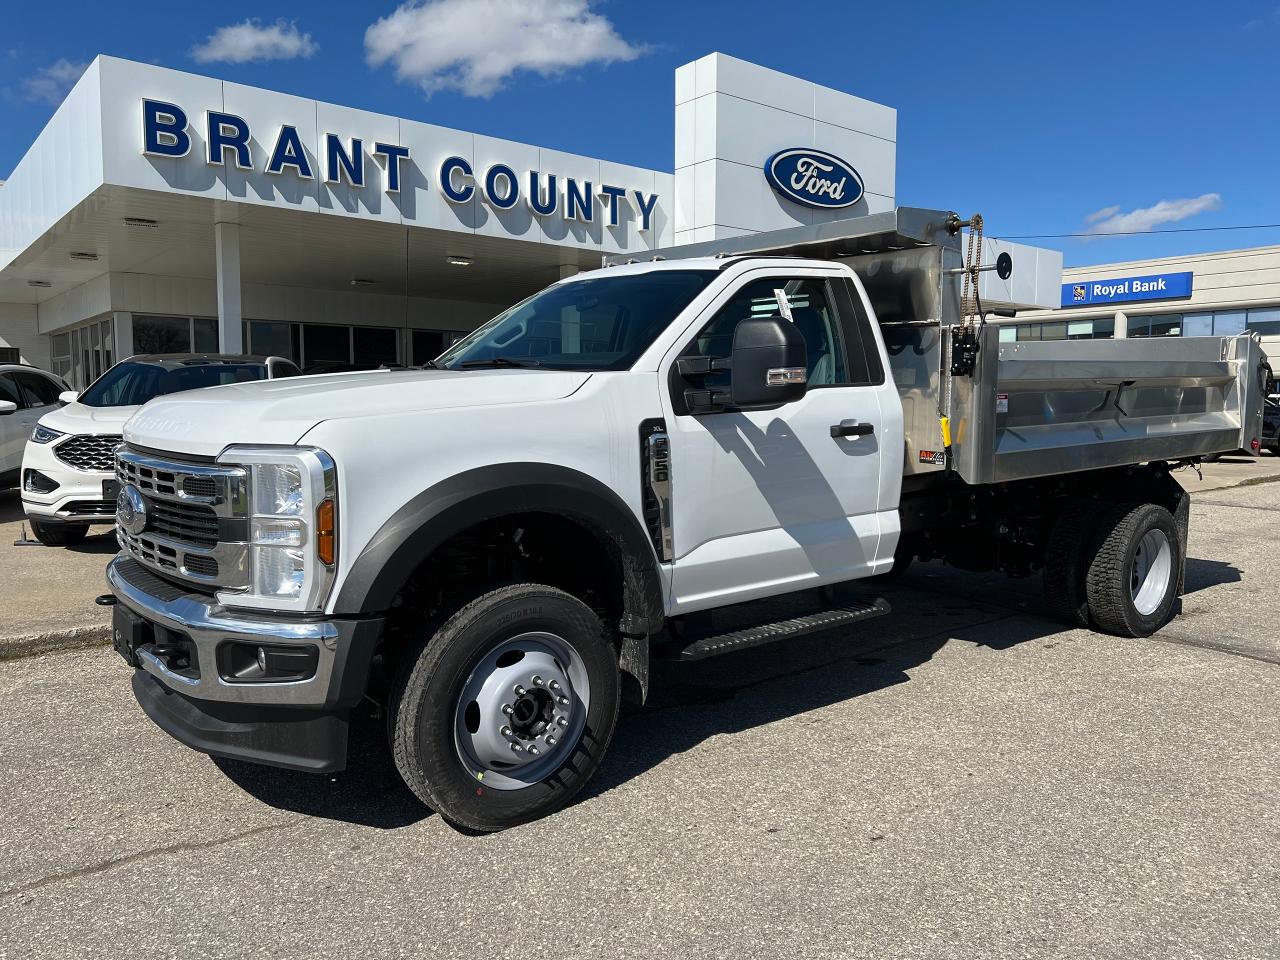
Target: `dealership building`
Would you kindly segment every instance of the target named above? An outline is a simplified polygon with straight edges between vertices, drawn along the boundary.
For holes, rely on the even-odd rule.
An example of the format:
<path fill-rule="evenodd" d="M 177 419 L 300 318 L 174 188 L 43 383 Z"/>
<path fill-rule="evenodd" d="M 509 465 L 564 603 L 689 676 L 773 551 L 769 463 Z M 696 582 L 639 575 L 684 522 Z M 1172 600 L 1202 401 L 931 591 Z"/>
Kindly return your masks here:
<path fill-rule="evenodd" d="M 54 370 L 81 388 L 117 359 L 134 353 L 212 351 L 283 355 L 301 364 L 422 364 L 467 330 L 559 278 L 600 266 L 603 255 L 651 256 L 662 248 L 885 211 L 895 205 L 897 115 L 889 107 L 720 54 L 710 54 L 675 71 L 673 169 L 648 169 L 379 114 L 105 56 L 94 60 L 0 190 L 0 361 L 18 359 Z M 994 307 L 1055 305 L 1062 257 L 1055 252 L 1020 247 L 1013 281 L 986 294 Z M 831 169 L 810 203 L 765 167 L 790 157 L 790 176 Z"/>
<path fill-rule="evenodd" d="M 1230 335 L 1252 332 L 1260 336 L 1270 358 L 1280 357 L 1280 245 L 1065 269 L 1058 306 L 1052 310 L 1020 310 L 1012 320 L 1000 320 L 1003 340 L 1018 340 Z"/>

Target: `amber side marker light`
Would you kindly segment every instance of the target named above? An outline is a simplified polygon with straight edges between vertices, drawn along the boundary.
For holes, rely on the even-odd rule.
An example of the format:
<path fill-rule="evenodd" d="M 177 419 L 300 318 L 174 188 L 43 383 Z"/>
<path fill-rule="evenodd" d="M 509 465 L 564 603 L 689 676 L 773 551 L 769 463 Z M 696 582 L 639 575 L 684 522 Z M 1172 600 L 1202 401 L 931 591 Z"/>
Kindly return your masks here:
<path fill-rule="evenodd" d="M 335 519 L 335 505 L 333 499 L 326 499 L 318 505 L 316 512 L 316 535 L 317 553 L 321 561 L 330 567 L 334 564 L 336 552 Z"/>

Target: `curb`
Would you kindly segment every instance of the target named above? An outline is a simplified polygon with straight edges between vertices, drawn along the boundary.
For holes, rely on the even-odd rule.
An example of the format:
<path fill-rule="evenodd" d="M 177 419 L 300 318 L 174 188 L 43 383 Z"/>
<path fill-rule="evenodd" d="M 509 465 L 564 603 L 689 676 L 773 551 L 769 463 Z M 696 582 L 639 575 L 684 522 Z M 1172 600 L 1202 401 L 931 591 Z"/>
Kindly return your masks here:
<path fill-rule="evenodd" d="M 105 645 L 111 641 L 111 624 L 90 625 L 34 634 L 26 634 L 0 638 L 0 661 L 14 660 L 54 652 Z"/>

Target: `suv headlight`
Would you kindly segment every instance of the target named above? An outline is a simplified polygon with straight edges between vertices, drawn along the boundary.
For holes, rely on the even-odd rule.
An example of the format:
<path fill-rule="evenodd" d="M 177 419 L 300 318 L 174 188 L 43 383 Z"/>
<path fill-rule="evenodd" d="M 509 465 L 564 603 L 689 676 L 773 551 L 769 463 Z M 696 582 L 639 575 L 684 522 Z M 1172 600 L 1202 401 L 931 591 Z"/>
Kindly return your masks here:
<path fill-rule="evenodd" d="M 249 473 L 249 590 L 218 593 L 218 600 L 225 605 L 261 609 L 321 611 L 335 576 L 337 557 L 337 481 L 335 464 L 327 454 L 316 448 L 272 447 L 230 447 L 221 454 L 217 462 L 245 467 Z"/>
<path fill-rule="evenodd" d="M 63 432 L 55 430 L 37 423 L 33 429 L 30 438 L 31 442 L 38 444 L 47 444 L 60 437 L 65 435 Z"/>

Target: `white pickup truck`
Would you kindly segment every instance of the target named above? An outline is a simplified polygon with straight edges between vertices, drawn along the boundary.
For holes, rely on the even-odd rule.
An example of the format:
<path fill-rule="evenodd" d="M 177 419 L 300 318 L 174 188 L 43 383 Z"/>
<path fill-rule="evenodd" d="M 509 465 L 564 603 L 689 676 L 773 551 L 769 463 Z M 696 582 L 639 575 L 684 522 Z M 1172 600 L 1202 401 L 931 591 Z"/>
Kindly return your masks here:
<path fill-rule="evenodd" d="M 958 311 L 964 263 L 954 214 L 909 209 L 716 245 L 730 248 L 667 252 L 667 259 L 612 266 L 561 281 L 496 317 L 423 370 L 342 374 L 226 386 L 152 400 L 127 423 L 117 457 L 119 554 L 109 566 L 116 647 L 133 668 L 133 692 L 151 719 L 182 742 L 207 753 L 322 773 L 346 765 L 348 712 L 367 696 L 385 705 L 394 760 L 410 789 L 453 824 L 490 831 L 539 817 L 567 802 L 603 760 L 625 689 L 644 698 L 651 654 L 692 659 L 885 615 L 883 599 L 831 589 L 840 583 L 895 574 L 915 557 L 1020 575 L 1043 571 L 1050 606 L 1068 622 L 1131 637 L 1153 633 L 1174 616 L 1184 564 L 1189 501 L 1168 470 L 1213 452 L 1248 447 L 1260 435 L 1262 355 L 1251 337 L 1007 344 Z M 792 594 L 784 620 L 750 619 L 759 599 Z"/>

